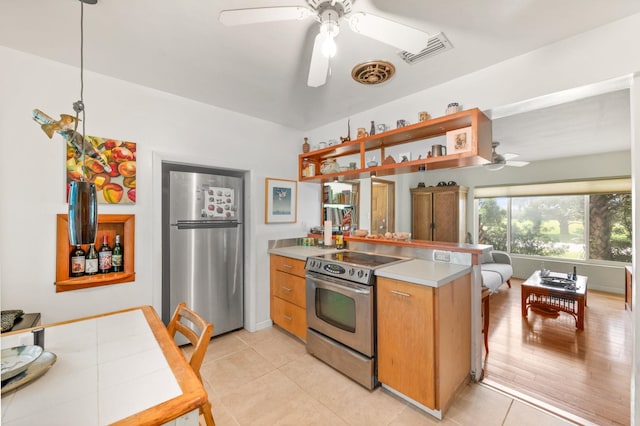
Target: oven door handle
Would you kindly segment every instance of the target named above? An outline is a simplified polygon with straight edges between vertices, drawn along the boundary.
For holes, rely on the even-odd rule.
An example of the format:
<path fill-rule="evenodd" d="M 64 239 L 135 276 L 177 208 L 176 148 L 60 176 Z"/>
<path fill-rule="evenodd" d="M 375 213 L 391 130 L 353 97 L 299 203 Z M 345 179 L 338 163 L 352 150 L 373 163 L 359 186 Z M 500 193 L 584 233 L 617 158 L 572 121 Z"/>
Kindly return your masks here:
<path fill-rule="evenodd" d="M 307 278 L 311 280 L 320 285 L 316 285 L 316 287 L 322 286 L 325 287 L 330 287 L 333 289 L 340 291 L 345 291 L 358 294 L 370 294 L 370 286 L 364 286 L 367 288 L 361 288 L 358 286 L 348 282 L 343 282 L 337 283 L 330 277 L 320 277 L 315 275 L 311 275 L 311 273 L 307 273 Z"/>

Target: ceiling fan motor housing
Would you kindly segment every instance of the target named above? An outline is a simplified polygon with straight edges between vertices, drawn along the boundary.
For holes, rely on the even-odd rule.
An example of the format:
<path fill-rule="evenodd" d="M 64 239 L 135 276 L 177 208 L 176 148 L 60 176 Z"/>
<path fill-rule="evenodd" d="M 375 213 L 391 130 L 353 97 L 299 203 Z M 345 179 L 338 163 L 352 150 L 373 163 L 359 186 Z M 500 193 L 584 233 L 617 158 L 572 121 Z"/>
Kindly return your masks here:
<path fill-rule="evenodd" d="M 312 9 L 316 10 L 319 16 L 322 17 L 324 11 L 329 11 L 336 12 L 339 16 L 335 19 L 338 19 L 344 15 L 350 13 L 352 9 L 352 0 L 306 0 Z"/>

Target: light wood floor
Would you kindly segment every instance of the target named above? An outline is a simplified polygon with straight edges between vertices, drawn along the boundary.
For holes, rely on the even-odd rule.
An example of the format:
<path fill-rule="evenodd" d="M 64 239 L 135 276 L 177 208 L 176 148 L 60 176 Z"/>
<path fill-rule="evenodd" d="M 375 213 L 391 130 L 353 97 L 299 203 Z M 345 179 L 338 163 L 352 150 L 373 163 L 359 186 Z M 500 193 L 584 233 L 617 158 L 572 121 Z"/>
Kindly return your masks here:
<path fill-rule="evenodd" d="M 624 300 L 621 296 L 589 290 L 588 295 L 584 331 L 576 330 L 574 317 L 563 313 L 556 319 L 541 316 L 530 311 L 527 319 L 521 316 L 521 280 L 512 279 L 512 288 L 503 285 L 498 293 L 491 295 L 490 304 L 489 353 L 485 361 L 485 382 L 504 386 L 560 408 L 599 425 L 630 425 L 630 390 L 632 342 L 630 313 L 624 309 Z"/>

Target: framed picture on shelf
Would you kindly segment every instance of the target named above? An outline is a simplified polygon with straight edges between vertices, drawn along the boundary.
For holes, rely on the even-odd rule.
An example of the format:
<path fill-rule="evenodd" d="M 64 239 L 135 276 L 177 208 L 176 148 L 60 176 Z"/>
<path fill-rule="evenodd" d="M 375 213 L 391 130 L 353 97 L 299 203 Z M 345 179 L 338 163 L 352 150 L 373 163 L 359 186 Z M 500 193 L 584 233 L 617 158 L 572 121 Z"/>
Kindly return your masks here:
<path fill-rule="evenodd" d="M 293 180 L 287 180 L 271 178 L 266 178 L 265 183 L 265 223 L 295 223 L 297 219 L 297 182 Z"/>
<path fill-rule="evenodd" d="M 460 153 L 467 152 L 471 151 L 472 147 L 472 128 L 470 127 L 463 128 L 454 130 L 446 132 L 447 155 Z"/>

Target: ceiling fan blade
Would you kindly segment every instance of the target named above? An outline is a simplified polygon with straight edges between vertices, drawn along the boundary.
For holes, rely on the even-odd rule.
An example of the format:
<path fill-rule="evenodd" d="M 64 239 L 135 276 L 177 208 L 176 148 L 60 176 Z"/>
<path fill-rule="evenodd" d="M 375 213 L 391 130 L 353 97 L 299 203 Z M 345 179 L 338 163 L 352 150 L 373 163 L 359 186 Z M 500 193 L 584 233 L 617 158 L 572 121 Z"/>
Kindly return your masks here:
<path fill-rule="evenodd" d="M 427 46 L 429 38 L 429 34 L 423 32 L 399 23 L 383 18 L 363 12 L 351 14 L 349 18 L 350 28 L 355 32 L 400 49 L 405 50 L 413 54 L 417 54 Z"/>
<path fill-rule="evenodd" d="M 519 154 L 511 153 L 504 153 L 506 154 L 502 154 L 505 159 L 508 160 L 515 158 L 519 156 Z"/>
<path fill-rule="evenodd" d="M 507 161 L 505 164 L 508 166 L 519 167 L 523 167 L 528 165 L 529 163 L 530 162 L 522 161 Z"/>
<path fill-rule="evenodd" d="M 319 33 L 315 38 L 308 76 L 308 86 L 313 87 L 317 87 L 325 85 L 329 68 L 329 58 L 325 57 L 322 52 L 322 47 L 325 37 L 329 36 L 325 33 Z"/>
<path fill-rule="evenodd" d="M 304 7 L 267 7 L 265 8 L 259 8 L 224 10 L 220 12 L 219 19 L 221 23 L 227 26 L 232 26 L 248 24 L 269 22 L 291 20 L 301 20 L 316 14 L 311 10 Z"/>

